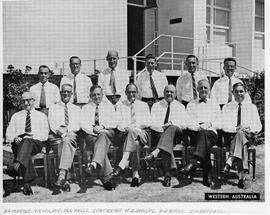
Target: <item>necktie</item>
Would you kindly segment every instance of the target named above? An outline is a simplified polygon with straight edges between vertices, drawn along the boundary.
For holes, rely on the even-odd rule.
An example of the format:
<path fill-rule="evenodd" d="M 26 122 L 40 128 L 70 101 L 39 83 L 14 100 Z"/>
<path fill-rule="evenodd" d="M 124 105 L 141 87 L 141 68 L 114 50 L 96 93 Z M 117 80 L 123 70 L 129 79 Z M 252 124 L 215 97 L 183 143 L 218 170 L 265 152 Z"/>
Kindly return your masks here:
<path fill-rule="evenodd" d="M 165 117 L 164 122 L 164 124 L 168 123 L 170 112 L 170 103 L 168 103 L 168 105 Z"/>
<path fill-rule="evenodd" d="M 194 73 L 191 73 L 192 79 L 193 93 L 193 99 L 197 99 L 197 93 L 195 80 Z"/>
<path fill-rule="evenodd" d="M 65 115 L 65 125 L 68 126 L 69 122 L 68 108 L 66 103 L 65 105 L 65 109 L 64 107 Z"/>
<path fill-rule="evenodd" d="M 98 105 L 96 105 L 95 112 L 95 123 L 94 121 L 95 125 L 97 125 L 98 127 L 99 123 L 99 110 Z"/>
<path fill-rule="evenodd" d="M 241 125 L 241 105 L 243 104 L 239 103 L 238 106 L 237 120 L 237 126 Z"/>
<path fill-rule="evenodd" d="M 111 73 L 109 85 L 110 85 L 112 93 L 115 94 L 116 92 L 116 86 L 115 79 L 114 70 L 112 70 Z"/>
<path fill-rule="evenodd" d="M 40 102 L 40 106 L 39 104 L 40 108 L 46 108 L 46 98 L 44 84 L 42 84 L 41 89 Z"/>
<path fill-rule="evenodd" d="M 228 96 L 228 102 L 231 102 L 232 100 L 232 87 L 231 78 L 229 78 L 229 83 Z"/>
<path fill-rule="evenodd" d="M 134 103 L 131 103 L 131 125 L 135 125 L 136 123 L 135 110 Z"/>
<path fill-rule="evenodd" d="M 152 75 L 151 73 L 150 76 L 150 84 L 152 92 L 154 99 L 158 99 L 158 94 L 153 80 Z"/>
<path fill-rule="evenodd" d="M 74 81 L 73 85 L 74 91 L 74 103 L 77 103 L 77 97 L 76 84 L 76 76 L 74 76 Z"/>
<path fill-rule="evenodd" d="M 30 111 L 27 111 L 26 120 L 25 127 L 25 131 L 26 133 L 30 133 L 32 131 L 31 128 L 31 122 Z"/>

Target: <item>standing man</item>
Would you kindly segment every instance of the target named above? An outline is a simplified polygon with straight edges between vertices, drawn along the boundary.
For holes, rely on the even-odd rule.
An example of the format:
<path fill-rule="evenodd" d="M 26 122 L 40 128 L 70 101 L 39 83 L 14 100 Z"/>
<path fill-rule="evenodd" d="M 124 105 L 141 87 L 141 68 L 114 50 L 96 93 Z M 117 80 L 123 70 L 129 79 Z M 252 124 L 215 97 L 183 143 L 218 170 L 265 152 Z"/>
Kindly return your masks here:
<path fill-rule="evenodd" d="M 91 91 L 91 97 L 92 101 L 88 104 L 84 106 L 82 110 L 81 121 L 81 125 L 82 129 L 86 132 L 86 147 L 87 151 L 92 150 L 94 151 L 93 157 L 91 163 L 88 161 L 85 171 L 89 176 L 93 175 L 94 171 L 98 170 L 98 171 L 102 170 L 101 174 L 101 178 L 103 185 L 104 189 L 108 190 L 112 190 L 116 187 L 111 181 L 111 176 L 112 168 L 107 154 L 110 145 L 113 141 L 115 136 L 116 121 L 117 119 L 114 107 L 112 104 L 103 100 L 103 89 L 99 86 L 95 86 Z"/>
<path fill-rule="evenodd" d="M 163 97 L 163 91 L 165 86 L 168 85 L 168 82 L 165 74 L 154 69 L 157 67 L 156 58 L 151 54 L 150 54 L 146 56 L 145 61 L 145 67 L 146 67 L 142 72 L 137 78 L 137 83 L 139 98 L 140 96 L 141 100 L 149 104 L 150 110 L 152 106 L 155 102 L 157 102 L 164 98 Z"/>
<path fill-rule="evenodd" d="M 59 173 L 58 178 L 55 184 L 58 187 L 63 187 L 66 183 L 66 177 L 68 169 L 70 168 L 73 161 L 74 156 L 77 146 L 77 136 L 76 132 L 80 130 L 80 120 L 79 122 L 80 117 L 81 109 L 77 106 L 71 103 L 72 91 L 72 85 L 68 84 L 63 84 L 60 91 L 61 97 L 61 101 L 58 103 L 50 107 L 48 116 L 50 128 L 52 132 L 52 138 L 59 138 L 60 142 L 57 147 L 59 163 Z"/>
<path fill-rule="evenodd" d="M 37 175 L 32 162 L 31 156 L 41 152 L 43 145 L 42 141 L 47 141 L 49 131 L 48 122 L 46 115 L 34 109 L 34 104 L 35 100 L 34 94 L 30 92 L 25 92 L 22 94 L 22 98 L 24 105 L 24 109 L 14 114 L 12 117 L 6 132 L 7 143 L 8 142 L 12 144 L 12 150 L 14 154 L 14 169 L 10 172 L 16 175 L 19 170 L 22 174 L 24 179 L 24 183 L 23 192 L 25 195 L 29 195 L 33 194 L 32 190 L 30 186 L 31 181 L 33 181 Z"/>
<path fill-rule="evenodd" d="M 243 189 L 247 188 L 244 182 L 244 170 L 248 169 L 247 164 L 247 153 L 249 140 L 249 136 L 253 133 L 258 132 L 262 129 L 262 127 L 259 116 L 258 111 L 255 105 L 248 101 L 246 101 L 246 91 L 245 87 L 242 82 L 240 82 L 233 85 L 233 90 L 234 100 L 229 103 L 224 105 L 222 112 L 223 116 L 223 122 L 222 131 L 226 132 L 225 139 L 225 143 L 229 144 L 230 151 L 228 160 L 226 162 L 223 172 L 227 174 L 235 161 L 236 163 L 239 176 L 238 188 Z"/>
<path fill-rule="evenodd" d="M 83 75 L 80 71 L 81 66 L 81 62 L 80 58 L 76 56 L 72 56 L 70 59 L 70 66 L 71 74 L 65 76 L 61 79 L 60 88 L 62 88 L 62 85 L 67 84 L 67 83 L 71 85 L 73 89 L 73 93 L 70 99 L 72 103 L 80 107 L 81 109 L 81 107 L 89 102 L 89 94 L 92 83 L 90 78 L 84 74 Z"/>
<path fill-rule="evenodd" d="M 119 107 L 118 111 L 120 116 L 120 121 L 118 127 L 119 130 L 123 132 L 124 147 L 123 148 L 123 156 L 120 162 L 117 167 L 112 174 L 113 177 L 119 176 L 126 167 L 128 160 L 130 160 L 133 173 L 131 184 L 130 186 L 133 187 L 139 186 L 140 182 L 139 179 L 139 175 L 140 163 L 139 165 L 140 157 L 140 148 L 147 144 L 148 144 L 148 128 L 150 125 L 150 114 L 148 105 L 146 103 L 136 99 L 138 91 L 137 86 L 131 83 L 126 86 L 126 93 L 127 99 L 123 101 Z"/>
<path fill-rule="evenodd" d="M 104 93 L 109 101 L 114 105 L 118 103 L 119 99 L 123 100 L 125 96 L 125 87 L 129 82 L 129 75 L 128 71 L 120 69 L 117 66 L 119 58 L 118 56 L 118 52 L 114 50 L 110 50 L 112 51 L 108 51 L 106 59 L 108 63 L 108 68 L 102 72 L 99 76 L 98 85 L 103 89 Z"/>
<path fill-rule="evenodd" d="M 176 94 L 176 90 L 174 85 L 167 85 L 164 90 L 164 99 L 154 104 L 151 111 L 151 128 L 153 131 L 153 135 L 152 137 L 157 139 L 158 143 L 156 149 L 143 159 L 148 163 L 155 159 L 159 155 L 161 159 L 162 164 L 165 175 L 163 183 L 162 182 L 163 186 L 167 187 L 171 186 L 171 179 L 170 170 L 177 168 L 176 163 L 174 158 L 173 149 L 174 145 L 182 138 L 182 130 L 186 128 L 185 107 L 181 103 L 175 100 Z"/>
<path fill-rule="evenodd" d="M 186 66 L 188 71 L 187 73 L 179 77 L 176 84 L 177 96 L 177 100 L 181 102 L 186 107 L 189 102 L 194 99 L 194 100 L 198 98 L 197 85 L 198 81 L 203 79 L 207 79 L 207 77 L 197 72 L 196 72 L 198 65 L 198 58 L 194 55 L 189 55 L 186 57 L 185 64 Z"/>
<path fill-rule="evenodd" d="M 48 80 L 51 74 L 51 72 L 47 65 L 40 65 L 38 73 L 39 83 L 38 83 L 34 85 L 30 88 L 30 92 L 35 94 L 36 95 L 35 104 L 34 106 L 36 110 L 38 110 L 48 115 L 48 108 L 52 105 L 56 103 L 61 100 L 60 99 L 59 88 L 54 84 L 49 82 Z"/>
<path fill-rule="evenodd" d="M 188 127 L 191 131 L 190 134 L 192 138 L 192 145 L 196 146 L 196 149 L 192 159 L 191 158 L 190 163 L 181 169 L 181 172 L 185 174 L 190 174 L 195 171 L 197 167 L 201 166 L 203 169 L 203 185 L 210 187 L 213 189 L 217 188 L 215 183 L 210 176 L 211 172 L 211 166 L 210 153 L 211 147 L 217 143 L 217 133 L 216 129 L 220 127 L 221 112 L 218 104 L 212 101 L 208 97 L 210 90 L 210 85 L 207 79 L 203 79 L 198 82 L 197 90 L 199 94 L 198 98 L 188 103 L 187 108 L 188 118 L 189 120 Z"/>
<path fill-rule="evenodd" d="M 236 83 L 241 82 L 242 84 L 242 81 L 234 76 L 235 71 L 237 67 L 237 64 L 235 59 L 230 57 L 224 59 L 224 66 L 223 68 L 225 72 L 225 76 L 217 80 L 214 84 L 211 91 L 211 99 L 218 103 L 220 106 L 222 110 L 223 105 L 230 102 L 234 100 L 232 90 L 232 86 Z M 246 101 L 252 102 L 251 101 L 251 99 L 248 93 L 246 95 Z"/>

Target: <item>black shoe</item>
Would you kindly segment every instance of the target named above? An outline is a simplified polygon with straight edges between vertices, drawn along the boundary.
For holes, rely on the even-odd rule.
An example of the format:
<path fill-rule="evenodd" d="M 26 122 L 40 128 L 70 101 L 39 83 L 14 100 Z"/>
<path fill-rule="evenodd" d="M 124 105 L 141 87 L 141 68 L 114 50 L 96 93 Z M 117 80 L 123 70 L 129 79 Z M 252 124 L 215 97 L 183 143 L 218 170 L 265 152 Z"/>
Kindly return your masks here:
<path fill-rule="evenodd" d="M 215 181 L 210 179 L 211 178 L 206 177 L 208 178 L 204 178 L 203 180 L 203 184 L 204 186 L 209 187 L 213 190 L 216 190 L 221 188 L 221 185 Z"/>
<path fill-rule="evenodd" d="M 192 174 L 197 168 L 194 164 L 190 163 L 189 164 L 183 167 L 180 171 L 181 172 L 185 174 Z"/>
<path fill-rule="evenodd" d="M 108 181 L 103 184 L 104 189 L 111 191 L 111 190 L 115 189 L 116 186 L 110 181 Z"/>
<path fill-rule="evenodd" d="M 114 169 L 111 175 L 113 177 L 117 177 L 121 175 L 122 171 L 122 170 L 118 165 L 117 168 Z"/>
<path fill-rule="evenodd" d="M 237 186 L 238 186 L 238 188 L 242 189 L 246 189 L 246 185 L 243 179 L 240 179 Z"/>
<path fill-rule="evenodd" d="M 14 169 L 13 168 L 11 169 L 5 169 L 4 168 L 3 173 L 12 177 L 14 177 L 18 176 L 18 172 Z"/>
<path fill-rule="evenodd" d="M 25 185 L 24 183 L 23 190 L 23 194 L 26 195 L 33 195 L 33 192 L 30 185 L 26 183 Z"/>
<path fill-rule="evenodd" d="M 163 180 L 162 185 L 166 187 L 170 187 L 171 185 L 171 177 L 170 176 L 166 176 L 164 179 L 164 182 Z"/>
<path fill-rule="evenodd" d="M 87 188 L 86 184 L 82 184 L 84 185 L 81 185 L 79 191 L 78 189 L 77 193 L 86 193 L 87 189 Z"/>
<path fill-rule="evenodd" d="M 154 160 L 154 155 L 150 153 L 150 154 L 144 157 L 144 161 L 146 162 L 147 166 L 150 166 L 151 164 Z"/>
<path fill-rule="evenodd" d="M 225 164 L 225 165 L 222 172 L 226 174 L 228 174 L 230 170 L 230 168 L 229 164 Z"/>
<path fill-rule="evenodd" d="M 133 178 L 132 179 L 130 186 L 131 187 L 138 187 L 139 185 L 139 178 L 135 177 Z"/>
<path fill-rule="evenodd" d="M 84 171 L 85 171 L 85 173 L 89 176 L 93 175 L 96 169 L 95 168 L 91 163 L 89 166 L 88 164 L 88 168 L 87 166 Z"/>
<path fill-rule="evenodd" d="M 59 179 L 59 177 L 55 183 L 55 186 L 59 187 L 63 187 L 66 183 L 66 180 L 64 179 Z"/>

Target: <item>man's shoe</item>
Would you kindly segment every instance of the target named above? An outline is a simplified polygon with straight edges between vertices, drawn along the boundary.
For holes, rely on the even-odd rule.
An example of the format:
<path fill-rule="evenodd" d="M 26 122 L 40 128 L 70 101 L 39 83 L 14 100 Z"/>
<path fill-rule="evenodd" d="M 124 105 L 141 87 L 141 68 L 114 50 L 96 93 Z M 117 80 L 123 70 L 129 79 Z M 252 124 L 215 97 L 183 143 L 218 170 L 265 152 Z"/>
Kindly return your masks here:
<path fill-rule="evenodd" d="M 55 186 L 59 187 L 63 187 L 66 183 L 66 180 L 65 179 L 61 179 L 59 177 L 55 183 Z"/>
<path fill-rule="evenodd" d="M 18 176 L 18 172 L 14 169 L 13 168 L 11 169 L 5 169 L 4 168 L 3 173 L 12 177 L 14 177 Z"/>
<path fill-rule="evenodd" d="M 238 186 L 238 188 L 242 189 L 246 189 L 246 185 L 243 179 L 240 179 L 237 186 Z"/>
<path fill-rule="evenodd" d="M 163 180 L 162 185 L 166 187 L 170 187 L 171 185 L 171 177 L 170 176 L 166 176 L 164 179 L 164 182 Z"/>
<path fill-rule="evenodd" d="M 23 190 L 23 194 L 26 195 L 33 195 L 33 192 L 30 185 L 26 183 L 25 185 L 24 183 Z"/>
<path fill-rule="evenodd" d="M 228 174 L 230 170 L 230 166 L 227 164 L 225 164 L 225 165 L 222 172 L 226 174 Z"/>
<path fill-rule="evenodd" d="M 138 187 L 139 185 L 139 178 L 136 177 L 132 178 L 132 179 L 130 187 Z"/>
<path fill-rule="evenodd" d="M 103 184 L 104 189 L 111 191 L 111 190 L 115 189 L 116 186 L 110 181 L 108 181 Z"/>
<path fill-rule="evenodd" d="M 122 170 L 118 165 L 117 168 L 114 169 L 111 175 L 113 177 L 117 177 L 121 175 L 122 171 Z"/>
<path fill-rule="evenodd" d="M 190 163 L 189 164 L 183 167 L 180 171 L 181 172 L 185 174 L 192 174 L 196 169 L 197 168 L 194 164 Z"/>
<path fill-rule="evenodd" d="M 207 177 L 208 178 L 204 178 L 203 181 L 203 185 L 209 187 L 213 190 L 216 190 L 221 188 L 221 185 Z"/>
<path fill-rule="evenodd" d="M 95 167 L 91 164 L 89 165 L 87 165 L 89 166 L 85 168 L 85 173 L 89 176 L 93 175 L 95 171 Z"/>

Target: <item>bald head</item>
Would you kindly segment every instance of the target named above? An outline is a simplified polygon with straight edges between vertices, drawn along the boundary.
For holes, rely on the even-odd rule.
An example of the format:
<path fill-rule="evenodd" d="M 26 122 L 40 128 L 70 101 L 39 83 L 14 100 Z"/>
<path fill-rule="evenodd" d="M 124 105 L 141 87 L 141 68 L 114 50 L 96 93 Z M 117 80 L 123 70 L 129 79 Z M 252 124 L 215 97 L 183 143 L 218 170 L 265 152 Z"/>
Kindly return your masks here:
<path fill-rule="evenodd" d="M 119 57 L 118 56 L 118 52 L 114 50 L 109 50 L 111 51 L 108 51 L 106 59 L 108 62 L 108 64 L 109 68 L 114 69 L 116 68 L 118 61 Z"/>
<path fill-rule="evenodd" d="M 170 103 L 175 99 L 176 95 L 176 89 L 174 85 L 170 84 L 166 86 L 165 85 L 164 92 L 164 99 L 169 103 Z"/>
<path fill-rule="evenodd" d="M 208 96 L 210 92 L 210 84 L 208 80 L 204 79 L 203 79 L 199 81 L 198 82 L 197 90 L 199 94 L 199 98 L 202 99 L 207 99 Z"/>

